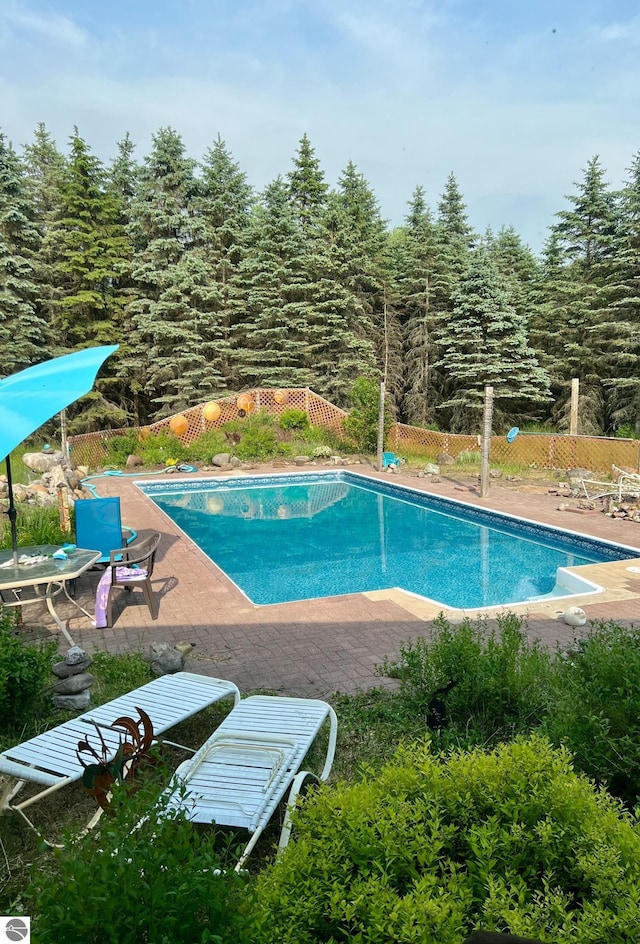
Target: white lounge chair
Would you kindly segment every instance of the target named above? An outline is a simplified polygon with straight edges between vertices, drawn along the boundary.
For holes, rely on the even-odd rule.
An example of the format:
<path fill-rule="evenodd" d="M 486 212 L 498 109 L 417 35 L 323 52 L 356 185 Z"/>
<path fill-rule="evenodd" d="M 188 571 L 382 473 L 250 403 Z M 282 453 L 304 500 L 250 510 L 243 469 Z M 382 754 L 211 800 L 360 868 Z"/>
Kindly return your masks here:
<path fill-rule="evenodd" d="M 108 751 L 116 753 L 122 733 L 110 726 L 118 717 L 135 717 L 137 707 L 146 711 L 153 724 L 154 736 L 159 735 L 224 697 L 233 697 L 234 705 L 239 702 L 240 694 L 236 685 L 228 681 L 185 672 L 172 675 L 161 676 L 145 685 L 7 750 L 0 754 L 0 774 L 8 779 L 0 794 L 0 811 L 11 810 L 23 818 L 32 828 L 37 829 L 24 812 L 26 808 L 67 785 L 81 779 L 84 769 L 77 755 L 78 742 L 90 735 L 95 723 L 99 726 Z M 14 803 L 14 798 L 27 782 L 43 787 L 41 791 L 19 803 Z"/>
<path fill-rule="evenodd" d="M 169 808 L 184 810 L 189 820 L 198 823 L 209 823 L 245 829 L 250 833 L 250 838 L 235 868 L 238 872 L 288 790 L 287 806 L 279 842 L 280 849 L 287 845 L 291 830 L 290 813 L 299 792 L 306 779 L 326 780 L 331 770 L 336 747 L 337 719 L 332 707 L 321 700 L 271 696 L 252 696 L 240 701 L 201 748 L 178 768 L 168 788 Z M 308 770 L 299 771 L 304 759 L 322 726 L 327 719 L 330 725 L 327 748 L 321 772 L 317 776 Z"/>

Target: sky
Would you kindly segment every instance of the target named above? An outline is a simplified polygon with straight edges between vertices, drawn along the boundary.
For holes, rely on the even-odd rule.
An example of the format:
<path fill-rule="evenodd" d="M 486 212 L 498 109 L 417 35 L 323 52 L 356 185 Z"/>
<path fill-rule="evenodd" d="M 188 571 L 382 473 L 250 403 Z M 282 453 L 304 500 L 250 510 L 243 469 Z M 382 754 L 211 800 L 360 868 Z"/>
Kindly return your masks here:
<path fill-rule="evenodd" d="M 189 157 L 201 158 L 219 134 L 257 191 L 290 169 L 302 135 L 306 133 L 330 185 L 334 186 L 350 160 L 368 181 L 390 226 L 402 225 L 414 187 L 421 184 L 434 211 L 450 173 L 454 173 L 467 204 L 470 223 L 479 232 L 511 225 L 536 252 L 541 250 L 557 212 L 566 208 L 589 159 L 598 153 L 612 187 L 622 186 L 633 157 L 640 149 L 640 5 L 634 0 L 286 0 L 0 0 L 0 129 L 18 151 L 32 140 L 36 124 L 43 121 L 63 152 L 75 125 L 95 155 L 107 163 L 116 155 L 116 143 L 129 131 L 139 160 L 149 153 L 154 132 L 169 125 L 181 134 Z"/>

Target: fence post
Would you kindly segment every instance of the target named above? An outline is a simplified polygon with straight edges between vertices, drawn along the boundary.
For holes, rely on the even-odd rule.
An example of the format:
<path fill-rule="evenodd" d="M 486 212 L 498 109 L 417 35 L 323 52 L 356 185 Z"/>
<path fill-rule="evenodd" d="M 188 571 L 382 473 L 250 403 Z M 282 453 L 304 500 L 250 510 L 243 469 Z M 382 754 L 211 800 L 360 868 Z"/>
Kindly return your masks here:
<path fill-rule="evenodd" d="M 579 378 L 573 378 L 571 382 L 571 395 L 570 418 L 570 436 L 576 436 L 578 432 L 578 416 L 579 394 Z"/>
<path fill-rule="evenodd" d="M 480 497 L 486 497 L 489 489 L 490 471 L 490 458 L 492 423 L 493 401 L 493 386 L 485 386 L 485 396 L 482 439 L 482 454 L 481 477 Z"/>

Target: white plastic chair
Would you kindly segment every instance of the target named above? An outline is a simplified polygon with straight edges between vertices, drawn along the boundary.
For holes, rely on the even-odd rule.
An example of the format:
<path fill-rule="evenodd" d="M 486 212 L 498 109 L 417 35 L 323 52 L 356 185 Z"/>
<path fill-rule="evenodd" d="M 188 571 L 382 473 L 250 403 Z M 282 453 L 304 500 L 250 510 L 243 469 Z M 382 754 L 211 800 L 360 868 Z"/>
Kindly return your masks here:
<path fill-rule="evenodd" d="M 189 820 L 198 823 L 211 823 L 248 830 L 250 838 L 235 869 L 239 871 L 283 798 L 288 793 L 286 809 L 278 847 L 284 848 L 289 840 L 291 829 L 291 813 L 300 789 L 308 778 L 325 781 L 331 770 L 335 753 L 337 730 L 337 718 L 331 706 L 321 700 L 272 696 L 250 696 L 236 705 L 203 746 L 178 768 L 166 792 L 169 808 L 184 810 Z M 330 725 L 327 748 L 322 769 L 318 775 L 300 768 L 319 731 L 328 719 Z"/>
<path fill-rule="evenodd" d="M 0 774 L 8 778 L 0 794 L 0 812 L 10 810 L 21 816 L 29 826 L 38 831 L 24 811 L 28 807 L 69 784 L 81 779 L 84 769 L 77 755 L 78 742 L 90 735 L 95 723 L 99 726 L 108 750 L 115 755 L 123 733 L 110 726 L 118 717 L 136 717 L 138 707 L 146 711 L 152 722 L 155 736 L 159 735 L 191 716 L 225 697 L 233 697 L 234 704 L 239 703 L 240 695 L 237 685 L 228 681 L 185 672 L 158 677 L 147 684 L 3 752 L 0 756 Z M 27 782 L 43 787 L 38 793 L 18 803 L 12 801 Z"/>

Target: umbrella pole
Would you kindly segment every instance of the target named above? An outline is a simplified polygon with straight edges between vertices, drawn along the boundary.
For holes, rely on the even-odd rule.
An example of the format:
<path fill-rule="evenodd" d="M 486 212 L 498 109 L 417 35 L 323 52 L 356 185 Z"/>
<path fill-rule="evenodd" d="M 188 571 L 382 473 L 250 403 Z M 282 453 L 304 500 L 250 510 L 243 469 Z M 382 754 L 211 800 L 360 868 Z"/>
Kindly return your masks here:
<path fill-rule="evenodd" d="M 8 489 L 9 507 L 7 513 L 10 523 L 11 534 L 13 554 L 13 562 L 17 567 L 18 561 L 18 552 L 17 529 L 16 523 L 17 513 L 14 502 L 10 458 L 7 454 L 6 461 L 6 465 Z"/>

